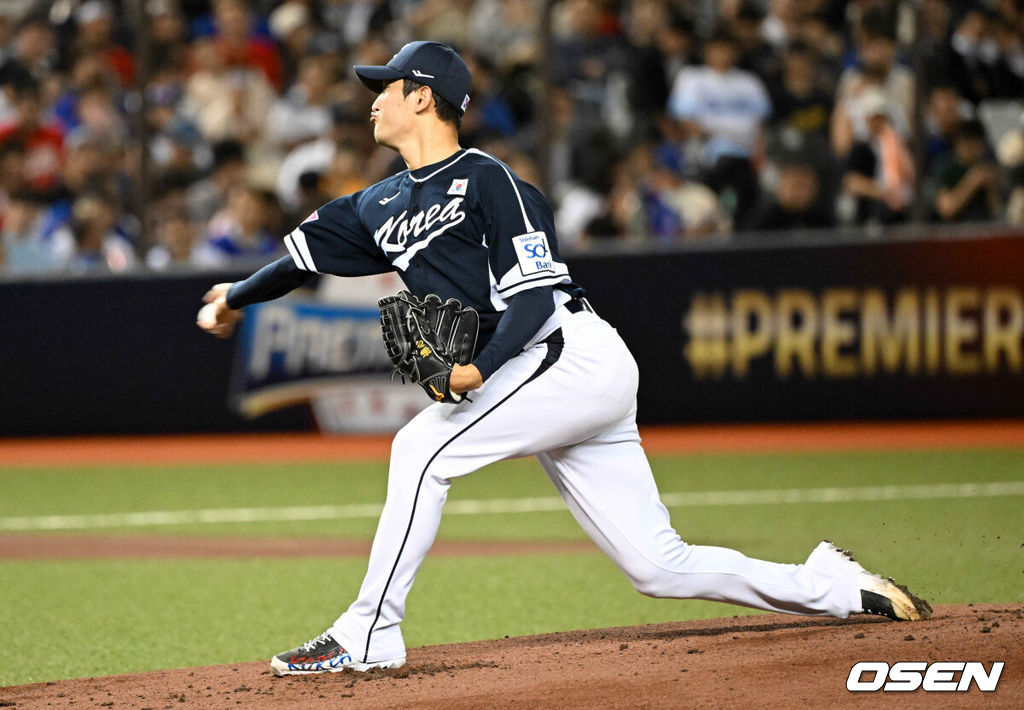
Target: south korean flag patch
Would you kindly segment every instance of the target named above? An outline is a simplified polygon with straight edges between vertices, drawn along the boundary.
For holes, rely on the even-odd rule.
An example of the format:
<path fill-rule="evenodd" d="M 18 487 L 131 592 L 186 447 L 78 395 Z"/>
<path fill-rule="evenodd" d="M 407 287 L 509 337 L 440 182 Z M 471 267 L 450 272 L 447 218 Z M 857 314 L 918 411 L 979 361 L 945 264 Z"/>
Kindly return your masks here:
<path fill-rule="evenodd" d="M 468 178 L 461 179 L 454 179 L 446 194 L 451 195 L 465 196 L 468 186 Z"/>
<path fill-rule="evenodd" d="M 526 276 L 547 272 L 554 273 L 554 264 L 546 235 L 542 230 L 529 233 L 512 238 L 521 273 Z"/>

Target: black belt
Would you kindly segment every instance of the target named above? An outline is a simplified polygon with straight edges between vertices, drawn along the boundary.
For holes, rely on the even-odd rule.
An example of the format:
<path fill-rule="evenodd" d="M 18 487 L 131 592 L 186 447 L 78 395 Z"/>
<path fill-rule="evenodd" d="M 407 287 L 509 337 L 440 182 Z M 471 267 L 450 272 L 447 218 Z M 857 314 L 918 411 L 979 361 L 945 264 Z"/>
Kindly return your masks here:
<path fill-rule="evenodd" d="M 564 304 L 564 307 L 571 313 L 575 314 L 584 311 L 595 313 L 593 308 L 585 297 L 574 297 Z"/>

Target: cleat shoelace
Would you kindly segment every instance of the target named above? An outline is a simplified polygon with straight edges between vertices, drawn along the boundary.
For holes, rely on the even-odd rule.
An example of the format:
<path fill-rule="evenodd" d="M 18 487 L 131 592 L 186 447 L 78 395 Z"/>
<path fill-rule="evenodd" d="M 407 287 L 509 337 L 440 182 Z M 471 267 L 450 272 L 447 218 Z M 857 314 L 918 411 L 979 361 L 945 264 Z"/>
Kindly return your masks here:
<path fill-rule="evenodd" d="M 325 632 L 303 644 L 302 648 L 307 652 L 319 644 L 328 642 L 331 638 L 329 632 Z"/>

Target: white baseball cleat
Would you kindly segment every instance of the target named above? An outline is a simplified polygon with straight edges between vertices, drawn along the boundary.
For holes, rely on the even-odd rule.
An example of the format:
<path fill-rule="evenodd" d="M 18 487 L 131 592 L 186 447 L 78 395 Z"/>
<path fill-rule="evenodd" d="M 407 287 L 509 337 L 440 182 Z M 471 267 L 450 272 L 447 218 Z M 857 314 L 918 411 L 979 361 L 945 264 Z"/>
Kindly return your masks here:
<path fill-rule="evenodd" d="M 930 618 L 933 612 L 932 607 L 924 600 L 911 593 L 905 586 L 898 584 L 891 578 L 885 578 L 866 570 L 857 562 L 849 551 L 835 546 L 830 541 L 823 541 L 814 553 L 843 558 L 846 563 L 856 565 L 858 572 L 858 582 L 861 594 L 862 613 L 884 616 L 895 621 L 916 621 Z"/>
<path fill-rule="evenodd" d="M 354 660 L 349 652 L 340 645 L 328 632 L 324 632 L 301 646 L 274 656 L 270 663 L 273 673 L 277 676 L 314 674 L 349 670 L 361 672 L 376 668 L 398 668 L 405 664 L 405 657 L 373 662 L 362 662 Z"/>
<path fill-rule="evenodd" d="M 924 600 L 911 593 L 905 586 L 897 584 L 890 578 L 884 578 L 865 571 L 860 574 L 861 596 L 863 613 L 881 615 L 896 621 L 917 621 L 930 618 L 933 612 L 932 607 Z"/>

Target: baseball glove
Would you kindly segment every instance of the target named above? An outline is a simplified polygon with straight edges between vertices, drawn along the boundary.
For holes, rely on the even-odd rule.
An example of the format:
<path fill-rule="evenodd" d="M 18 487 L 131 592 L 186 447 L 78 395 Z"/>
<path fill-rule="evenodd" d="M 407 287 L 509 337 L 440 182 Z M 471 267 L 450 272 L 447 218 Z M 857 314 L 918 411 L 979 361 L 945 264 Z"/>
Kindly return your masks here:
<path fill-rule="evenodd" d="M 453 298 L 443 303 L 438 296 L 430 294 L 422 301 L 408 291 L 401 291 L 396 295 L 379 299 L 381 327 L 386 350 L 394 366 L 393 376 L 398 374 L 420 385 L 433 401 L 455 403 L 462 401 L 462 396 L 450 391 L 450 377 L 454 364 L 467 365 L 472 359 L 479 330 L 479 315 L 472 307 L 463 307 L 460 301 Z"/>

